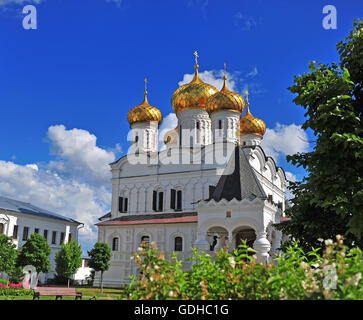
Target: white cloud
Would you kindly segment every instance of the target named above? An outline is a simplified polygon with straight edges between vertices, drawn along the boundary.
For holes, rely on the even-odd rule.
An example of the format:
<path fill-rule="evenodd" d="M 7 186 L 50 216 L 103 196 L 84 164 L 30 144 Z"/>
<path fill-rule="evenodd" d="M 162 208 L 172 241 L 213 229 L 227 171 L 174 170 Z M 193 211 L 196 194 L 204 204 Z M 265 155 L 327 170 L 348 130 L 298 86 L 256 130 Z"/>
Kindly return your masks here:
<path fill-rule="evenodd" d="M 118 7 L 120 8 L 122 3 L 122 0 L 106 0 L 107 3 L 113 3 Z"/>
<path fill-rule="evenodd" d="M 87 182 L 96 184 L 109 182 L 110 176 L 110 167 L 107 165 L 115 160 L 115 155 L 113 151 L 107 151 L 96 146 L 97 137 L 85 130 L 77 129 L 68 130 L 62 125 L 56 125 L 48 128 L 48 137 L 51 143 L 51 152 L 60 158 L 67 160 L 65 162 L 57 163 L 52 162 L 50 164 L 53 169 L 59 168 L 62 172 L 67 171 L 73 175 L 77 175 L 84 178 Z M 116 150 L 120 148 L 120 146 L 116 146 Z"/>
<path fill-rule="evenodd" d="M 283 156 L 290 155 L 300 152 L 307 152 L 310 144 L 306 141 L 308 140 L 306 132 L 299 126 L 295 124 L 284 125 L 277 123 L 274 129 L 267 128 L 261 144 L 266 154 L 267 155 L 273 157 L 277 161 L 279 156 Z"/>
<path fill-rule="evenodd" d="M 251 72 L 247 74 L 247 77 L 254 77 L 258 75 L 258 71 L 256 65 Z"/>
<path fill-rule="evenodd" d="M 252 93 L 258 93 L 262 92 L 257 83 L 253 82 L 253 78 L 258 77 L 258 70 L 256 66 L 254 66 L 251 71 L 245 73 L 245 75 L 238 71 L 232 73 L 228 72 L 226 73 L 227 79 L 227 85 L 230 90 L 238 93 L 243 94 L 248 89 Z M 223 87 L 223 80 L 224 70 L 222 69 L 220 70 L 206 70 L 199 73 L 200 78 L 205 82 L 214 86 L 219 90 Z M 194 74 L 183 74 L 183 80 L 177 83 L 180 86 L 190 82 L 194 78 Z"/>
<path fill-rule="evenodd" d="M 0 0 L 0 7 L 2 6 L 11 5 L 16 4 L 14 5 L 31 4 L 38 4 L 42 2 L 44 0 Z"/>
<path fill-rule="evenodd" d="M 110 192 L 103 186 L 96 188 L 85 184 L 73 179 L 64 178 L 53 171 L 45 169 L 41 169 L 35 170 L 33 164 L 24 166 L 13 163 L 0 160 L 0 194 L 6 197 L 12 198 L 17 200 L 29 202 L 37 206 L 74 219 L 85 224 L 84 228 L 80 230 L 81 237 L 86 241 L 94 241 L 96 238 L 96 229 L 93 225 L 100 216 L 104 215 L 110 202 Z"/>
<path fill-rule="evenodd" d="M 285 173 L 287 180 L 294 182 L 298 180 L 297 179 L 296 175 L 290 172 L 286 171 Z"/>
<path fill-rule="evenodd" d="M 159 150 L 161 150 L 165 149 L 164 138 L 165 135 L 168 131 L 173 129 L 177 127 L 178 123 L 178 120 L 175 114 L 176 113 L 169 113 L 163 120 L 163 121 L 159 129 Z"/>
<path fill-rule="evenodd" d="M 68 130 L 62 125 L 48 127 L 48 134 L 51 150 L 58 156 L 59 160 L 52 160 L 45 164 L 33 164 L 20 165 L 11 161 L 7 162 L 0 160 L 0 195 L 7 197 L 28 202 L 40 207 L 71 218 L 84 223 L 84 227 L 80 229 L 80 239 L 84 248 L 90 248 L 97 239 L 97 228 L 93 225 L 98 222 L 98 218 L 106 213 L 110 209 L 111 197 L 111 175 L 108 163 L 115 160 L 115 154 L 111 151 L 106 151 L 96 145 L 97 138 L 86 130 L 76 129 Z M 116 145 L 115 150 L 120 150 L 120 146 Z"/>
<path fill-rule="evenodd" d="M 285 174 L 288 181 L 287 184 L 288 186 L 289 182 L 289 181 L 293 182 L 297 181 L 297 179 L 296 175 L 290 172 L 286 171 Z M 291 192 L 287 187 L 286 190 L 286 199 L 289 200 L 293 198 L 293 196 Z"/>
<path fill-rule="evenodd" d="M 242 31 L 250 31 L 252 28 L 257 26 L 257 22 L 254 17 L 250 17 L 243 14 L 239 11 L 234 15 L 234 20 L 235 26 L 239 27 Z"/>
<path fill-rule="evenodd" d="M 216 88 L 220 90 L 222 88 L 223 84 L 223 77 L 224 71 L 222 70 L 205 70 L 207 71 L 199 72 L 199 74 L 200 78 L 205 82 L 216 87 Z M 235 85 L 236 87 L 236 75 L 227 72 L 227 85 L 230 90 L 236 90 Z M 180 86 L 188 83 L 191 82 L 194 76 L 194 72 L 193 74 L 184 74 L 183 79 L 182 81 L 178 82 L 179 87 Z"/>

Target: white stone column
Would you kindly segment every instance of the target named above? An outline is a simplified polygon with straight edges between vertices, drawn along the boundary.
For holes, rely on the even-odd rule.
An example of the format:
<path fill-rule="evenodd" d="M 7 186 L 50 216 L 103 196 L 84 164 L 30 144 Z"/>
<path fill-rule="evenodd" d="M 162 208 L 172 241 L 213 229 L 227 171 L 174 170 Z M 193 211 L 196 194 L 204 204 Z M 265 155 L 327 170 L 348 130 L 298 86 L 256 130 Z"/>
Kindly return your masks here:
<path fill-rule="evenodd" d="M 271 248 L 271 245 L 266 236 L 266 232 L 256 232 L 257 234 L 256 240 L 254 241 L 253 246 L 254 250 L 256 250 L 257 261 L 263 263 L 268 263 L 270 259 L 269 252 Z"/>
<path fill-rule="evenodd" d="M 226 236 L 225 245 L 227 247 L 229 252 L 232 253 L 234 249 L 233 245 L 232 232 L 229 232 L 227 238 Z"/>
<path fill-rule="evenodd" d="M 254 134 L 248 134 L 246 135 L 241 135 L 240 138 L 240 142 L 241 146 L 253 146 L 260 145 L 261 143 L 262 137 L 258 135 Z"/>
<path fill-rule="evenodd" d="M 70 231 L 70 226 L 68 225 L 67 224 L 66 229 L 64 241 L 65 244 L 69 243 L 68 242 Z"/>
<path fill-rule="evenodd" d="M 238 140 L 237 136 L 237 132 L 239 132 L 239 123 L 241 113 L 227 110 L 222 110 L 220 111 L 214 112 L 210 115 L 211 119 L 211 124 L 212 130 L 211 128 L 213 138 L 212 139 L 213 142 L 221 142 L 226 141 L 234 143 Z M 220 120 L 222 127 L 220 130 L 219 126 Z"/>

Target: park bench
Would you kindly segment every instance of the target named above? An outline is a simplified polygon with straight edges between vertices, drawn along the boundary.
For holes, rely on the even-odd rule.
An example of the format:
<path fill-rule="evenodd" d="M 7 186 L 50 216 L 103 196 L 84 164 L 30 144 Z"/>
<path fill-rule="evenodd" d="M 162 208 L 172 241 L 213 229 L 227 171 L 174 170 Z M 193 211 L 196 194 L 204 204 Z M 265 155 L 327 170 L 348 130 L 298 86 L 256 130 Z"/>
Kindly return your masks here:
<path fill-rule="evenodd" d="M 75 296 L 75 299 L 82 299 L 82 293 L 80 293 L 76 292 L 76 288 L 56 287 L 38 287 L 34 289 L 34 291 L 33 300 L 37 298 L 39 300 L 40 295 L 41 296 L 56 296 L 55 300 L 62 299 L 63 296 Z"/>

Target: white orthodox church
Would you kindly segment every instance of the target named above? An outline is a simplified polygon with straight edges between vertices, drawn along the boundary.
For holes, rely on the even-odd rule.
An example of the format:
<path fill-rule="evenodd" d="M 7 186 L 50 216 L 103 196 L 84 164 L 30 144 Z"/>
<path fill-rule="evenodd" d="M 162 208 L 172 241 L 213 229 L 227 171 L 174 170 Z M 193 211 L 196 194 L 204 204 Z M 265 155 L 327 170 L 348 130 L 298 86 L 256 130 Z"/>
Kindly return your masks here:
<path fill-rule="evenodd" d="M 143 102 L 129 111 L 127 116 L 131 129 L 131 147 L 128 154 L 110 165 L 112 173 L 112 199 L 111 212 L 100 218 L 98 224 L 98 241 L 109 243 L 112 250 L 111 266 L 104 274 L 104 285 L 118 287 L 122 284 L 130 282 L 130 276 L 139 272 L 138 265 L 130 258 L 143 241 L 148 242 L 155 241 L 159 249 L 167 255 L 177 251 L 179 259 L 186 259 L 192 255 L 192 247 L 212 254 L 224 246 L 233 251 L 244 239 L 255 249 L 258 261 L 267 262 L 279 250 L 282 234 L 271 226 L 283 220 L 286 178 L 283 169 L 277 166 L 272 158 L 266 156 L 260 144 L 266 129 L 264 122 L 251 114 L 248 99 L 228 89 L 225 75 L 223 88 L 219 90 L 199 78 L 197 61 L 194 78 L 190 83 L 180 86 L 173 94 L 171 100 L 172 107 L 178 119 L 178 126 L 166 134 L 164 138 L 166 149 L 158 152 L 158 128 L 162 120 L 161 112 L 148 103 L 146 88 Z M 99 284 L 100 277 L 96 274 L 95 285 Z M 189 268 L 191 262 L 185 261 L 184 268 Z"/>

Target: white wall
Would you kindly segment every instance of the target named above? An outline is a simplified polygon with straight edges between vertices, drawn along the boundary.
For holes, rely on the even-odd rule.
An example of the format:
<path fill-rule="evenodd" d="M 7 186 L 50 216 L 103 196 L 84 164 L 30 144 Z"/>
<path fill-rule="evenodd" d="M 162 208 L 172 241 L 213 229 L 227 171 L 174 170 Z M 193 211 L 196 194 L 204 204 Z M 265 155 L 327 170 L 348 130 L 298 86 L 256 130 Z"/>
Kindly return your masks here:
<path fill-rule="evenodd" d="M 18 225 L 18 235 L 17 239 L 13 239 L 14 244 L 19 248 L 27 241 L 22 241 L 24 226 L 29 227 L 28 239 L 31 234 L 35 232 L 35 228 L 39 228 L 39 233 L 43 235 L 44 230 L 48 230 L 48 242 L 50 245 L 52 251 L 50 256 L 51 268 L 51 272 L 48 274 L 40 278 L 41 281 L 53 277 L 55 273 L 55 255 L 61 247 L 60 240 L 61 231 L 65 233 L 64 241 L 67 241 L 70 232 L 74 240 L 78 241 L 78 235 L 77 224 L 65 221 L 65 220 L 43 218 L 35 215 L 19 213 L 17 212 L 0 209 L 0 221 L 6 221 L 5 226 L 5 235 L 12 237 L 13 235 L 14 225 Z M 56 243 L 52 245 L 52 232 L 57 231 L 56 239 Z"/>

